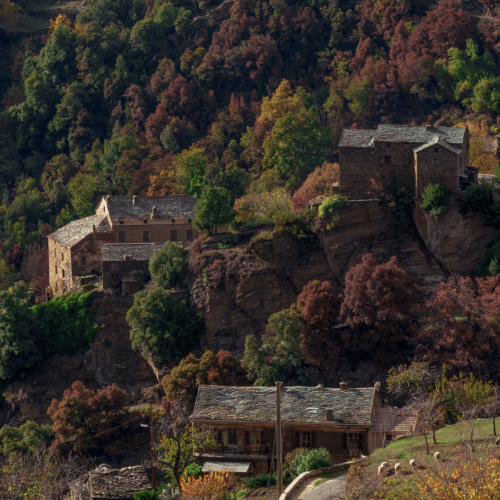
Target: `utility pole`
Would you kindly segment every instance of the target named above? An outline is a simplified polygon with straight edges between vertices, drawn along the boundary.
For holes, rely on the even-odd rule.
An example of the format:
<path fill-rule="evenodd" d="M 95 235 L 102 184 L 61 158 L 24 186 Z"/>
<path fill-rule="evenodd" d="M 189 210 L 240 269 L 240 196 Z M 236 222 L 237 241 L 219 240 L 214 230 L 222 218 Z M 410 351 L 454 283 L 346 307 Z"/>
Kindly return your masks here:
<path fill-rule="evenodd" d="M 283 492 L 283 481 L 282 458 L 282 440 L 281 431 L 282 433 L 281 424 L 281 409 L 280 405 L 281 401 L 281 382 L 276 382 L 276 386 L 277 408 L 276 412 L 277 418 L 276 417 L 277 423 L 277 480 L 278 498 Z"/>
<path fill-rule="evenodd" d="M 155 457 L 154 450 L 154 433 L 153 416 L 153 412 L 152 403 L 150 403 L 150 422 L 151 444 L 151 461 L 152 483 L 152 487 L 154 490 L 155 486 L 155 478 L 154 457 Z"/>

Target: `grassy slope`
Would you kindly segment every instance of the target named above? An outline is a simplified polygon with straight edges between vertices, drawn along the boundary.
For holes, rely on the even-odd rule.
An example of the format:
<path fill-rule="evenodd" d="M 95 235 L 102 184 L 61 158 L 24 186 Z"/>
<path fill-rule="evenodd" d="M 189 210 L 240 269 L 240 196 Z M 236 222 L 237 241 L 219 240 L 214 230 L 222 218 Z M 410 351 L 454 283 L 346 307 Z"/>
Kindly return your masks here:
<path fill-rule="evenodd" d="M 19 19 L 16 26 L 16 31 L 25 34 L 41 30 L 46 30 L 49 28 L 50 20 L 54 20 L 60 14 L 76 15 L 79 11 L 79 7 L 83 0 L 17 0 L 16 3 L 22 8 Z"/>
<path fill-rule="evenodd" d="M 410 459 L 414 458 L 421 469 L 420 473 L 424 471 L 426 467 L 435 464 L 434 453 L 439 450 L 443 459 L 451 457 L 457 451 L 469 429 L 468 424 L 460 422 L 454 425 L 448 426 L 435 432 L 437 444 L 433 444 L 432 435 L 428 435 L 429 445 L 429 455 L 426 455 L 424 436 L 400 438 L 390 445 L 374 452 L 369 458 L 369 464 L 365 470 L 368 476 L 376 476 L 379 465 L 385 461 L 389 462 L 392 469 L 383 483 L 382 492 L 386 494 L 379 498 L 397 499 L 399 490 L 404 486 L 408 486 L 408 482 L 414 475 L 409 464 Z M 491 419 L 476 421 L 476 437 L 477 447 L 494 444 L 496 437 L 493 437 L 493 429 Z M 402 473 L 395 477 L 393 468 L 395 463 L 401 463 Z"/>

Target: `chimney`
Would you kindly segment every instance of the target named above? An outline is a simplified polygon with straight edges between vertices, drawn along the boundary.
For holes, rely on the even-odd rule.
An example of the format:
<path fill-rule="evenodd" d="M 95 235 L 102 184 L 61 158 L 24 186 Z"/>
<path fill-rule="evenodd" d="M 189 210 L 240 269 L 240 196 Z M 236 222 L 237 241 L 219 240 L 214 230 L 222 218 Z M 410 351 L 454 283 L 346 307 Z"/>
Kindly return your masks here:
<path fill-rule="evenodd" d="M 106 203 L 109 203 L 110 201 L 110 195 L 107 195 L 106 198 Z"/>
<path fill-rule="evenodd" d="M 315 390 L 319 391 L 323 391 L 323 386 L 324 385 L 318 384 L 315 389 Z"/>
<path fill-rule="evenodd" d="M 327 409 L 326 412 L 326 420 L 329 421 L 333 421 L 333 410 L 331 409 Z"/>
<path fill-rule="evenodd" d="M 342 390 L 346 390 L 347 388 L 347 383 L 345 382 L 341 382 L 340 385 L 340 389 Z"/>
<path fill-rule="evenodd" d="M 375 389 L 378 393 L 380 390 L 380 386 L 381 386 L 380 382 L 376 382 L 374 386 Z"/>
<path fill-rule="evenodd" d="M 425 127 L 427 132 L 431 131 L 432 127 L 432 125 L 428 124 L 426 124 Z"/>
<path fill-rule="evenodd" d="M 157 210 L 155 206 L 152 207 L 151 219 L 156 219 L 158 214 L 157 215 Z"/>
<path fill-rule="evenodd" d="M 137 205 L 139 200 L 138 201 L 138 197 L 139 196 L 135 195 L 134 194 L 133 199 L 132 201 L 134 206 Z"/>

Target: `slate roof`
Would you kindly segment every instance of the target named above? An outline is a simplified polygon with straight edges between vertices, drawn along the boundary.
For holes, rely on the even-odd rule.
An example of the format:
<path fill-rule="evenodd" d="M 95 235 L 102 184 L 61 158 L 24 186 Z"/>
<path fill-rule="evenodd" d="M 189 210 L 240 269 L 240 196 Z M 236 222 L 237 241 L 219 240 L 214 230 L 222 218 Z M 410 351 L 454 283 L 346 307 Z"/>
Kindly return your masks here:
<path fill-rule="evenodd" d="M 354 388 L 345 390 L 326 388 L 319 390 L 313 387 L 283 387 L 281 408 L 282 412 L 282 419 L 284 423 L 299 423 L 345 425 L 358 424 L 367 426 L 370 422 L 370 410 L 375 388 Z M 276 389 L 272 387 L 233 387 L 211 386 L 202 385 L 199 389 L 194 411 L 191 417 L 192 421 L 256 422 L 271 423 L 276 421 Z M 333 410 L 333 421 L 327 421 L 326 415 L 326 409 Z"/>
<path fill-rule="evenodd" d="M 154 251 L 159 250 L 166 244 L 164 243 L 119 243 L 117 244 L 103 244 L 101 247 L 101 258 L 103 262 L 110 261 L 118 261 L 125 260 L 125 256 L 128 256 L 130 261 L 149 261 L 153 255 Z"/>
<path fill-rule="evenodd" d="M 101 232 L 110 231 L 111 229 L 108 223 L 106 215 L 98 214 L 74 221 L 69 223 L 60 229 L 49 235 L 48 238 L 53 240 L 60 244 L 66 248 L 70 248 L 80 242 L 83 238 L 92 233 L 94 224 L 96 227 L 96 231 Z"/>
<path fill-rule="evenodd" d="M 193 219 L 195 215 L 194 209 L 197 203 L 197 199 L 190 196 L 174 196 L 154 197 L 136 196 L 136 205 L 133 205 L 133 196 L 107 196 L 107 207 L 111 221 L 128 220 L 140 220 L 151 219 L 152 207 L 156 207 L 156 213 L 155 220 L 184 219 Z"/>
<path fill-rule="evenodd" d="M 151 485 L 146 474 L 144 467 L 141 465 L 128 467 L 121 469 L 106 469 L 98 471 L 97 470 L 89 473 L 91 496 L 92 499 L 102 499 L 125 500 L 133 499 L 134 493 L 146 489 L 150 489 Z"/>
<path fill-rule="evenodd" d="M 372 417 L 373 421 L 373 425 L 370 430 L 375 432 L 392 433 L 399 435 L 410 434 L 415 431 L 415 427 L 417 419 L 416 413 L 413 411 L 408 409 L 394 408 L 388 407 L 390 408 L 374 408 Z"/>
<path fill-rule="evenodd" d="M 454 147 L 444 140 L 437 136 L 428 142 L 417 148 L 413 149 L 414 153 L 417 153 L 426 149 L 432 146 L 438 145 L 444 148 L 457 155 L 461 155 L 461 149 Z"/>
<path fill-rule="evenodd" d="M 439 137 L 444 141 L 450 144 L 459 145 L 463 143 L 465 132 L 465 127 L 449 127 L 435 126 L 437 127 L 398 125 L 383 125 L 379 124 L 376 130 L 358 130 L 344 129 L 339 143 L 339 147 L 372 147 L 374 142 L 385 142 L 392 143 L 405 142 L 425 144 L 434 139 Z"/>
<path fill-rule="evenodd" d="M 240 462 L 218 461 L 204 461 L 202 472 L 207 472 L 220 471 L 238 473 L 247 473 L 249 469 L 253 462 Z"/>

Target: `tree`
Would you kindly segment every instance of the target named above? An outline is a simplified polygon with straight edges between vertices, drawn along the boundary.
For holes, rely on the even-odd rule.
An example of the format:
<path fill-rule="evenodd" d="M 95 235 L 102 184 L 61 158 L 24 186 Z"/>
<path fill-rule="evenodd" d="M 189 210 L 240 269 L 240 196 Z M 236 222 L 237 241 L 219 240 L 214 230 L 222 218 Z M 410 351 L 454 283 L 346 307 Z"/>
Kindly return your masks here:
<path fill-rule="evenodd" d="M 158 460 L 160 466 L 170 477 L 176 481 L 178 486 L 182 488 L 181 475 L 187 466 L 207 448 L 216 445 L 213 435 L 213 431 L 209 429 L 200 429 L 192 425 L 190 421 L 190 414 L 184 407 L 183 403 L 179 401 L 175 402 L 165 401 L 163 407 L 166 415 L 159 420 L 158 425 L 161 434 L 160 443 L 157 449 L 161 454 Z"/>
<path fill-rule="evenodd" d="M 245 382 L 246 377 L 240 361 L 234 357 L 227 351 L 220 351 L 216 354 L 207 349 L 199 359 L 191 353 L 184 359 L 161 380 L 168 400 L 182 400 L 186 402 L 189 407 L 193 407 L 200 384 L 217 385 L 226 385 L 230 386 L 241 385 Z"/>
<path fill-rule="evenodd" d="M 302 341 L 299 334 L 303 327 L 299 312 L 295 310 L 286 309 L 272 315 L 269 319 L 266 331 L 262 336 L 262 344 L 253 336 L 246 336 L 245 351 L 242 363 L 247 372 L 248 378 L 254 381 L 254 386 L 270 386 L 279 381 L 285 381 L 292 377 L 296 377 L 303 381 L 303 361 L 301 352 L 302 346 Z"/>
<path fill-rule="evenodd" d="M 170 241 L 165 243 L 162 249 L 154 252 L 149 264 L 149 268 L 152 279 L 156 286 L 169 289 L 181 280 L 185 269 L 184 255 L 184 251 L 182 247 Z"/>
<path fill-rule="evenodd" d="M 299 332 L 302 340 L 302 356 L 307 363 L 327 368 L 339 361 L 342 352 L 340 340 L 340 333 L 333 328 L 336 325 L 342 299 L 335 292 L 331 283 L 327 281 L 321 282 L 317 280 L 305 285 L 298 297 L 296 306 L 300 314 L 303 325 L 303 329 Z"/>
<path fill-rule="evenodd" d="M 492 396 L 490 401 L 486 408 L 486 415 L 492 419 L 493 435 L 496 436 L 496 418 L 500 412 L 500 388 L 497 384 L 492 387 Z"/>
<path fill-rule="evenodd" d="M 196 218 L 193 223 L 194 227 L 200 231 L 207 229 L 210 234 L 217 234 L 217 229 L 230 224 L 236 217 L 231 205 L 231 194 L 225 188 L 217 187 L 205 187 L 202 192 L 201 198 L 198 202 L 195 208 Z"/>
<path fill-rule="evenodd" d="M 4 425 L 0 430 L 0 454 L 7 455 L 14 455 L 19 452 L 23 453 L 34 452 L 41 447 L 48 445 L 52 438 L 53 434 L 51 426 L 46 424 L 38 426 L 34 421 L 28 420 L 19 427 L 12 427 L 8 425 Z"/>
<path fill-rule="evenodd" d="M 383 264 L 378 264 L 376 259 L 369 253 L 363 256 L 361 263 L 351 268 L 346 275 L 344 297 L 340 312 L 340 321 L 349 326 L 349 330 L 344 330 L 342 338 L 346 348 L 369 353 L 371 357 L 385 363 L 397 358 L 400 350 L 405 350 L 417 329 L 417 300 L 423 291 L 422 287 L 417 286 L 413 278 L 399 268 L 395 256 Z"/>
<path fill-rule="evenodd" d="M 235 201 L 235 208 L 239 221 L 252 222 L 257 222 L 268 221 L 278 214 L 286 214 L 292 212 L 292 206 L 290 194 L 283 187 L 277 187 L 268 192 L 258 193 L 250 193 Z"/>
<path fill-rule="evenodd" d="M 113 384 L 104 389 L 100 389 L 95 392 L 86 388 L 80 381 L 75 381 L 70 388 L 65 390 L 61 401 L 53 399 L 47 413 L 52 420 L 55 437 L 50 449 L 53 456 L 67 455 L 70 451 L 83 452 L 99 450 L 103 451 L 106 444 L 113 440 L 125 428 L 130 427 L 133 420 L 126 406 L 128 394 Z M 140 417 L 136 416 L 134 420 L 136 424 Z"/>
<path fill-rule="evenodd" d="M 424 360 L 446 364 L 452 371 L 481 366 L 488 360 L 496 361 L 495 354 L 499 340 L 497 325 L 497 318 L 500 313 L 500 285 L 498 277 L 478 278 L 474 279 L 453 275 L 445 282 L 440 283 L 434 296 L 427 300 L 425 306 L 425 314 L 420 320 L 421 326 L 416 337 L 417 352 Z"/>
<path fill-rule="evenodd" d="M 147 360 L 150 355 L 155 362 L 166 362 L 177 359 L 186 354 L 186 352 L 198 342 L 199 335 L 205 330 L 205 324 L 200 317 L 189 310 L 185 303 L 176 299 L 166 291 L 160 288 L 141 291 L 134 295 L 134 304 L 127 313 L 126 318 L 130 326 L 130 335 L 133 350 L 140 349 L 142 354 Z"/>
<path fill-rule="evenodd" d="M 38 361 L 42 358 L 42 348 L 38 333 L 36 319 L 29 307 L 30 293 L 24 282 L 18 282 L 10 289 L 6 291 L 0 291 L 0 379 L 7 380 L 26 373 Z"/>
<path fill-rule="evenodd" d="M 446 205 L 451 194 L 450 189 L 441 182 L 433 184 L 430 184 L 425 187 L 422 193 L 422 203 L 419 205 L 422 209 L 430 211 L 431 215 L 437 216 L 446 213 Z"/>

